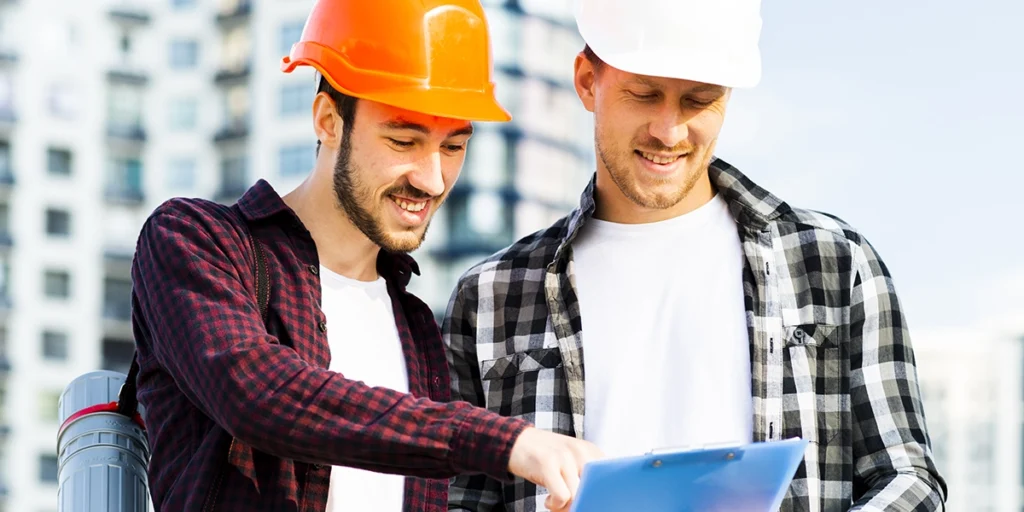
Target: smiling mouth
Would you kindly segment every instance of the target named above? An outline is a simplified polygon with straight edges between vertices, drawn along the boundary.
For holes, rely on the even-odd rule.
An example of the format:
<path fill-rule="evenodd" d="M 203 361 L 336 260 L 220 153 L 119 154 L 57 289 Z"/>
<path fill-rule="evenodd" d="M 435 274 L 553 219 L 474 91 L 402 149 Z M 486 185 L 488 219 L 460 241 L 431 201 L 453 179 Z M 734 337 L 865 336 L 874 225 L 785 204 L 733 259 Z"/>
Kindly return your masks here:
<path fill-rule="evenodd" d="M 410 201 L 393 196 L 389 197 L 402 209 L 414 213 L 420 212 L 427 207 L 428 203 L 426 200 L 418 202 L 414 201 Z"/>
<path fill-rule="evenodd" d="M 663 165 L 671 164 L 684 157 L 688 154 L 683 154 L 671 156 L 662 156 L 651 153 L 638 150 L 635 150 L 635 153 L 643 158 L 656 164 Z"/>

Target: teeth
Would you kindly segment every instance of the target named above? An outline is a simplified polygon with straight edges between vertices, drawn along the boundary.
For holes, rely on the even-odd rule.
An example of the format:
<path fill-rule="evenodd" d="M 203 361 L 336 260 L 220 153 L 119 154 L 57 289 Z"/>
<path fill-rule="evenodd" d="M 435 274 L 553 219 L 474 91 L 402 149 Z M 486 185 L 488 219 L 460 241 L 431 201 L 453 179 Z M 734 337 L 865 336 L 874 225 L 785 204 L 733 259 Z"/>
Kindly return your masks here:
<path fill-rule="evenodd" d="M 674 157 L 670 158 L 662 157 L 649 153 L 645 152 L 641 152 L 642 156 L 647 159 L 655 163 L 660 164 L 665 164 L 672 163 L 680 157 Z"/>
<path fill-rule="evenodd" d="M 427 202 L 417 203 L 410 203 L 406 201 L 400 199 L 392 198 L 402 209 L 412 212 L 418 212 L 423 210 L 426 206 Z"/>

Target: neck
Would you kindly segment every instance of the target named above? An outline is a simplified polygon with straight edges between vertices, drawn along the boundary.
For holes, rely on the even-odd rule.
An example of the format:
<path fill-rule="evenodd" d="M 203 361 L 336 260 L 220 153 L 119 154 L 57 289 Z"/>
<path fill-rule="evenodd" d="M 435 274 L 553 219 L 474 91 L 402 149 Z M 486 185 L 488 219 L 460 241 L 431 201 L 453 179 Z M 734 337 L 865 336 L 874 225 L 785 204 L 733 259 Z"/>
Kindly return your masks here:
<path fill-rule="evenodd" d="M 349 219 L 336 202 L 332 177 L 333 169 L 321 169 L 317 168 L 302 184 L 282 198 L 286 204 L 294 211 L 310 233 L 316 245 L 319 263 L 331 271 L 352 279 L 370 281 L 377 279 L 376 261 L 380 248 L 366 237 Z"/>
<path fill-rule="evenodd" d="M 685 184 L 690 188 L 679 202 L 667 208 L 651 208 L 640 205 L 622 193 L 607 171 L 599 170 L 597 175 L 595 199 L 596 205 L 594 218 L 611 222 L 626 224 L 637 224 L 657 222 L 681 216 L 694 211 L 710 201 L 716 194 L 706 170 L 700 173 L 694 182 Z"/>

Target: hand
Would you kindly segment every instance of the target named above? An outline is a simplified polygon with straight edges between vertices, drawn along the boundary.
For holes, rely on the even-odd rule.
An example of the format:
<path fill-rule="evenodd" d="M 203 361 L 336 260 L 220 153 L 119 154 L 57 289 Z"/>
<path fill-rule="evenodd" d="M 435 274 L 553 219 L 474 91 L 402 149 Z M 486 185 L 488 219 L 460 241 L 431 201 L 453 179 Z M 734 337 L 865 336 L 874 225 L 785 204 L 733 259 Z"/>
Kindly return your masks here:
<path fill-rule="evenodd" d="M 604 457 L 603 453 L 592 443 L 564 435 L 549 432 L 530 427 L 521 433 L 513 445 L 509 465 L 510 472 L 548 490 L 549 494 L 544 505 L 554 512 L 564 512 L 568 510 L 579 486 L 580 478 L 584 466 L 587 462 Z"/>

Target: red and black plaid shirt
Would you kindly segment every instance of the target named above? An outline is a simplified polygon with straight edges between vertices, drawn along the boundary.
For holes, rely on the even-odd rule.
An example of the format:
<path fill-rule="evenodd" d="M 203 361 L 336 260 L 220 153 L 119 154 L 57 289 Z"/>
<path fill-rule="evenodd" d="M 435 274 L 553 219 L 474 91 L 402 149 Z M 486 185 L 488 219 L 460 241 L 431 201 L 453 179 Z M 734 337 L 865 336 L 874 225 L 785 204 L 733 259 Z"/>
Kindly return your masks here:
<path fill-rule="evenodd" d="M 462 473 L 481 473 L 506 480 L 511 445 L 527 423 L 450 401 L 448 369 L 439 332 L 429 307 L 404 289 L 418 266 L 409 256 L 380 253 L 377 270 L 387 280 L 406 360 L 411 395 L 383 388 L 372 388 L 329 370 L 330 354 L 321 297 L 316 246 L 304 225 L 267 182 L 259 181 L 232 207 L 197 199 L 173 199 L 158 207 L 142 228 L 133 265 L 133 322 L 140 366 L 138 396 L 145 413 L 152 454 L 149 477 L 153 502 L 157 510 L 178 511 L 322 511 L 326 508 L 331 464 L 406 475 L 404 511 L 441 511 L 447 508 L 447 479 Z M 256 299 L 254 250 L 246 234 L 246 223 L 265 247 L 270 281 L 270 307 L 266 325 L 262 319 Z"/>

